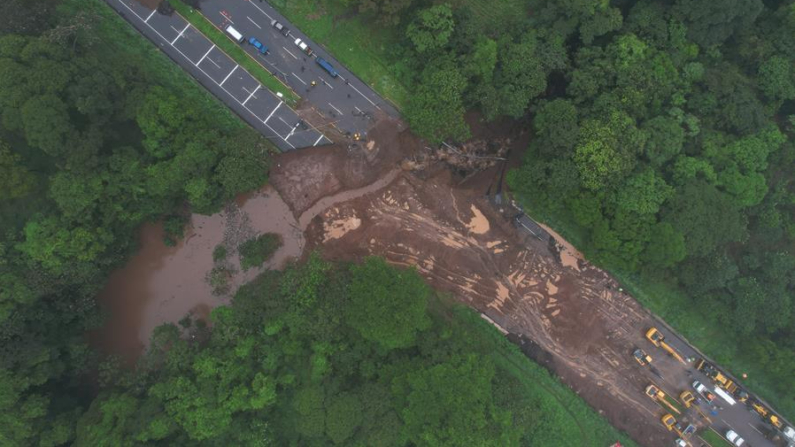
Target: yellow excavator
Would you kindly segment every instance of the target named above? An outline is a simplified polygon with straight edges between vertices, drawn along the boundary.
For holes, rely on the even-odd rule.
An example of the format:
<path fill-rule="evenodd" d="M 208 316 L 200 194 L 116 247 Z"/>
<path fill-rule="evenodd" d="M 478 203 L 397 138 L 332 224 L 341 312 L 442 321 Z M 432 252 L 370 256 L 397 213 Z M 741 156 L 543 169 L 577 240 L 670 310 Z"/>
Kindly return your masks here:
<path fill-rule="evenodd" d="M 683 357 L 671 346 L 664 341 L 665 339 L 658 329 L 653 327 L 646 332 L 646 337 L 650 342 L 656 346 L 661 348 L 667 352 L 673 357 L 682 363 L 686 365 L 688 364 Z"/>
<path fill-rule="evenodd" d="M 645 391 L 646 395 L 652 399 L 664 405 L 670 409 L 677 414 L 681 414 L 680 410 L 669 401 L 665 393 L 656 386 L 652 384 L 648 385 Z"/>

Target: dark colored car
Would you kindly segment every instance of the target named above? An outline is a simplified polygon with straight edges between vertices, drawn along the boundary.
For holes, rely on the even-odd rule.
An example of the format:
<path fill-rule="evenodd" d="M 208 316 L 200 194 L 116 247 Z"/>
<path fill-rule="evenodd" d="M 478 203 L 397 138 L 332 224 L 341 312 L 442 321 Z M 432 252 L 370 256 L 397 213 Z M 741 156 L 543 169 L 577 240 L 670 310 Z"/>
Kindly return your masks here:
<path fill-rule="evenodd" d="M 289 35 L 289 29 L 279 22 L 274 19 L 274 20 L 271 21 L 271 25 L 279 31 L 282 35 L 287 36 Z"/>

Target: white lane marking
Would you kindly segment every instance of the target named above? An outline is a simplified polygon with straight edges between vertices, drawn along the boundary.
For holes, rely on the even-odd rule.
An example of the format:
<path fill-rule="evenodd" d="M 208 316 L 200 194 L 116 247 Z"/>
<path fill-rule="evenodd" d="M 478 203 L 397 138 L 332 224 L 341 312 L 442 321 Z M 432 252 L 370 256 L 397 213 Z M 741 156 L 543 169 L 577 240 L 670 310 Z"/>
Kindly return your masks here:
<path fill-rule="evenodd" d="M 284 103 L 280 101 L 277 105 L 271 112 L 268 116 L 263 122 L 265 124 L 267 124 L 267 122 L 281 105 Z"/>
<path fill-rule="evenodd" d="M 358 106 L 354 106 L 356 110 L 360 113 L 363 113 L 361 109 L 358 108 Z"/>
<path fill-rule="evenodd" d="M 172 47 L 176 41 L 181 37 L 185 30 L 187 30 L 190 26 L 189 22 L 186 26 L 171 43 Z"/>
<path fill-rule="evenodd" d="M 334 89 L 330 84 L 330 83 L 326 81 L 323 77 L 318 77 L 322 80 L 323 84 L 324 84 L 333 90 Z"/>
<path fill-rule="evenodd" d="M 376 104 L 356 88 L 356 87 L 351 84 L 350 85 L 351 89 L 352 88 L 369 102 L 374 106 L 378 107 L 377 106 Z"/>
<path fill-rule="evenodd" d="M 294 73 L 291 72 L 292 75 L 296 77 L 299 81 L 305 85 L 307 85 L 307 83 L 305 82 L 299 77 Z"/>
<path fill-rule="evenodd" d="M 278 117 L 280 121 L 281 121 L 286 125 L 289 127 L 291 125 L 285 121 L 282 117 Z"/>
<path fill-rule="evenodd" d="M 338 73 L 338 77 L 344 81 L 346 81 L 346 79 L 340 75 Z"/>
<path fill-rule="evenodd" d="M 215 47 L 214 43 L 209 50 L 206 52 L 200 60 L 196 63 L 194 64 L 199 65 L 207 56 Z"/>
<path fill-rule="evenodd" d="M 223 80 L 219 85 L 219 86 L 223 86 L 223 85 L 228 79 L 237 69 L 239 66 L 240 65 L 236 65 Z"/>
<path fill-rule="evenodd" d="M 247 2 L 252 5 L 256 8 L 270 20 L 272 20 L 274 19 L 252 1 Z"/>
<path fill-rule="evenodd" d="M 253 116 L 259 120 L 260 118 L 258 115 L 242 103 L 223 86 L 218 86 L 235 101 L 239 103 L 244 108 Z M 184 53 L 176 47 L 172 46 L 173 48 L 187 60 L 194 64 L 199 71 L 200 71 L 212 81 L 218 84 L 211 76 L 195 63 Z M 263 123 L 271 132 L 281 139 L 294 150 L 295 146 L 284 138 L 270 126 L 269 126 L 266 119 Z M 118 1 L 143 22 L 144 19 L 133 10 L 132 8 L 125 4 L 123 0 Z M 156 29 L 150 25 L 147 24 L 153 31 L 165 41 L 169 41 Z M 280 102 L 276 109 L 282 103 Z M 322 133 L 320 138 L 323 138 Z"/>
<path fill-rule="evenodd" d="M 249 101 L 260 88 L 261 86 L 258 84 L 257 86 L 250 94 L 242 104 L 244 105 Z M 245 88 L 244 89 L 245 91 Z"/>
<path fill-rule="evenodd" d="M 287 48 L 283 47 L 282 48 L 295 59 L 297 60 L 298 58 L 290 52 Z"/>
<path fill-rule="evenodd" d="M 285 140 L 289 139 L 295 132 L 295 131 L 299 125 L 298 122 L 292 129 L 289 134 L 285 137 Z"/>
<path fill-rule="evenodd" d="M 322 135 L 320 135 L 320 136 L 313 145 L 313 146 L 317 146 L 318 143 L 322 140 L 324 136 Z"/>
<path fill-rule="evenodd" d="M 247 16 L 246 16 L 248 20 L 260 29 L 262 29 L 260 25 L 257 24 L 254 20 Z"/>
<path fill-rule="evenodd" d="M 144 20 L 144 23 L 147 23 L 150 18 L 155 14 L 157 10 L 155 10 L 157 9 L 153 10 L 151 14 L 145 19 L 147 20 Z"/>
<path fill-rule="evenodd" d="M 344 115 L 341 111 L 332 104 L 331 103 L 327 103 L 336 111 L 337 111 L 340 116 Z"/>
<path fill-rule="evenodd" d="M 760 434 L 764 434 L 761 431 L 752 424 L 749 421 L 748 425 L 756 431 L 760 433 Z"/>

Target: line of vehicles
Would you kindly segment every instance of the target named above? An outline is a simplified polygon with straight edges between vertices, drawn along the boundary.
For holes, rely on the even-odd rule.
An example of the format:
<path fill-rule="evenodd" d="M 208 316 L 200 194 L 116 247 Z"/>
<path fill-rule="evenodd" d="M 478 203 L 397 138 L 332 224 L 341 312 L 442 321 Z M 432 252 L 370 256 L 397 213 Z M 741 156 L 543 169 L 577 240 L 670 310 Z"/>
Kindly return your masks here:
<path fill-rule="evenodd" d="M 683 427 L 672 413 L 682 415 L 680 404 L 689 409 L 693 406 L 711 424 L 709 417 L 698 408 L 699 403 L 704 402 L 713 415 L 717 414 L 716 409 L 721 409 L 724 404 L 732 406 L 739 402 L 744 403 L 752 411 L 759 415 L 764 423 L 758 430 L 776 446 L 787 447 L 795 447 L 795 429 L 789 426 L 785 426 L 783 420 L 769 408 L 756 398 L 751 396 L 724 373 L 704 359 L 699 359 L 695 364 L 696 369 L 711 379 L 715 386 L 710 389 L 698 380 L 692 382 L 692 390 L 681 391 L 678 402 L 673 396 L 668 395 L 655 384 L 648 385 L 645 390 L 646 395 L 661 406 L 666 412 L 660 420 L 669 431 L 676 432 L 679 436 L 676 442 L 677 446 L 684 447 L 692 445 L 688 439 L 697 429 L 690 423 Z M 659 330 L 652 327 L 645 334 L 647 340 L 683 364 L 688 365 L 686 359 L 672 346 L 665 342 L 665 338 Z M 660 372 L 651 365 L 653 358 L 640 348 L 636 348 L 631 355 L 642 366 L 648 366 L 651 372 L 661 378 Z M 737 447 L 748 447 L 746 441 L 734 430 L 728 429 L 723 437 L 731 444 Z M 721 400 L 720 405 L 716 400 L 718 396 Z"/>
<path fill-rule="evenodd" d="M 315 62 L 329 74 L 333 78 L 338 77 L 338 73 L 333 66 L 324 59 L 315 55 Z M 240 44 L 244 43 L 246 40 L 243 34 L 230 24 L 224 28 L 225 32 L 233 39 Z M 269 47 L 264 44 L 255 37 L 250 37 L 247 42 L 254 47 L 257 51 L 263 55 L 269 54 Z M 300 38 L 296 38 L 294 41 L 295 46 L 308 56 L 314 56 L 314 51 L 310 46 Z M 271 25 L 281 34 L 286 37 L 290 37 L 290 30 L 282 24 L 276 20 L 272 20 Z"/>

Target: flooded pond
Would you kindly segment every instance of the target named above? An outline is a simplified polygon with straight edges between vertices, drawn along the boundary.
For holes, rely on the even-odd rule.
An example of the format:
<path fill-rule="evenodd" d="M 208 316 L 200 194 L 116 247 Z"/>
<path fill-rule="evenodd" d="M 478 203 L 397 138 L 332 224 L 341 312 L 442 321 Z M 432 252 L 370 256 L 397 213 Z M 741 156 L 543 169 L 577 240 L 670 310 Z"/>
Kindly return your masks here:
<path fill-rule="evenodd" d="M 273 188 L 267 187 L 260 191 L 237 199 L 220 213 L 208 216 L 194 214 L 182 240 L 174 247 L 164 245 L 162 224 L 145 224 L 140 231 L 140 250 L 123 268 L 114 272 L 98 298 L 108 316 L 105 326 L 90 335 L 91 342 L 103 352 L 117 354 L 131 365 L 143 351 L 154 328 L 168 322 L 176 323 L 190 313 L 200 318 L 206 318 L 212 308 L 228 302 L 238 287 L 254 278 L 263 269 L 282 268 L 288 260 L 300 257 L 304 247 L 303 233 L 287 205 Z M 248 239 L 267 232 L 277 233 L 282 237 L 283 245 L 261 269 L 241 270 L 236 246 Z M 215 294 L 209 280 L 209 273 L 220 264 L 213 261 L 213 252 L 218 245 L 226 246 L 227 254 L 223 266 L 229 272 L 227 293 Z"/>

